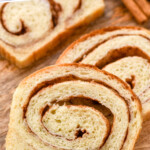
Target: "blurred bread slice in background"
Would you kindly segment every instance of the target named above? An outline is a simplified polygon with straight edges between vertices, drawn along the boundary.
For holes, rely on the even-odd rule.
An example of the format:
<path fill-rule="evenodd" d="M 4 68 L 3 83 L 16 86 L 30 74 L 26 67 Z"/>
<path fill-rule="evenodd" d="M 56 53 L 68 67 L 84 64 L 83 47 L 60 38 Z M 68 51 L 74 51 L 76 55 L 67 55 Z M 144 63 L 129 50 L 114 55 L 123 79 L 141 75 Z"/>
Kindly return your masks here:
<path fill-rule="evenodd" d="M 46 54 L 46 52 L 50 50 L 54 50 L 54 47 L 62 41 L 66 37 L 73 32 L 73 30 L 81 25 L 89 23 L 98 17 L 103 13 L 104 9 L 104 4 L 103 0 L 76 0 L 72 1 L 64 0 L 31 0 L 27 1 L 6 3 L 0 3 L 0 55 L 4 57 L 16 65 L 21 68 L 29 65 Z"/>

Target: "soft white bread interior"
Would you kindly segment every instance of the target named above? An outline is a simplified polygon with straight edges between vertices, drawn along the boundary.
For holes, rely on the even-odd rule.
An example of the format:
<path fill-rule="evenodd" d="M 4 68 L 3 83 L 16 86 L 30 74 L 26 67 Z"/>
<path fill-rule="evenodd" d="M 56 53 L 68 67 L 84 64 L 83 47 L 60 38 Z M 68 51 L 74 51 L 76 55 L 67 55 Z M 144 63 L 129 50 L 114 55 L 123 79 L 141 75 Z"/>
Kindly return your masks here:
<path fill-rule="evenodd" d="M 27 150 L 30 146 L 30 149 L 51 150 L 71 149 L 82 150 L 88 150 L 86 149 L 96 150 L 100 149 L 105 150 L 113 149 L 118 150 L 122 149 L 125 150 L 133 150 L 142 126 L 141 104 L 136 96 L 128 86 L 121 80 L 115 76 L 104 71 L 102 71 L 93 66 L 90 66 L 78 64 L 70 64 L 66 65 L 61 65 L 48 67 L 37 72 L 31 75 L 22 81 L 14 93 L 10 116 L 9 129 L 6 140 L 6 150 Z M 103 113 L 88 103 L 83 105 L 82 101 L 86 101 L 86 99 L 92 103 L 101 104 L 111 111 L 113 115 L 113 120 L 112 125 Z M 73 103 L 73 101 L 77 101 L 81 101 Z M 17 143 L 19 140 L 19 146 Z"/>
<path fill-rule="evenodd" d="M 144 120 L 146 120 L 150 118 L 150 109 L 149 109 L 145 109 L 149 107 L 150 108 L 150 101 L 149 103 L 150 97 L 150 64 L 147 60 L 140 57 L 135 56 L 133 57 L 126 57 L 109 64 L 104 67 L 103 69 L 119 77 L 123 80 L 128 83 L 128 84 L 133 90 L 140 99 L 141 102 L 143 106 L 143 112 Z"/>
<path fill-rule="evenodd" d="M 57 64 L 67 63 L 71 63 L 75 62 L 94 65 L 100 68 L 110 72 L 119 77 L 127 83 L 130 84 L 129 85 L 141 101 L 143 110 L 143 114 L 144 120 L 150 119 L 150 86 L 149 88 L 150 79 L 150 32 L 145 29 L 137 27 L 110 27 L 96 31 L 84 36 L 67 48 L 57 61 Z"/>
<path fill-rule="evenodd" d="M 80 25 L 86 24 L 90 22 L 95 19 L 103 13 L 104 8 L 104 4 L 103 0 L 76 0 L 72 1 L 64 0 L 27 0 L 27 1 L 8 3 L 1 3 L 0 6 L 0 54 L 7 59 L 13 63 L 20 67 L 25 67 L 29 65 L 41 57 L 45 55 L 48 50 L 52 50 L 60 41 L 73 32 L 74 28 L 78 27 Z"/>

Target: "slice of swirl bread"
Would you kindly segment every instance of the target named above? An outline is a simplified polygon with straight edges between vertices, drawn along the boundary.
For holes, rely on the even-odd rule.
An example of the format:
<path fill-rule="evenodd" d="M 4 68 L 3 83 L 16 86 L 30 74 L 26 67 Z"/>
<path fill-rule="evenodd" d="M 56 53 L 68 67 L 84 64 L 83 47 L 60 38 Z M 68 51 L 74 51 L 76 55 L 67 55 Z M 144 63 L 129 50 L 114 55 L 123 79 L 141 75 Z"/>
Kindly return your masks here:
<path fill-rule="evenodd" d="M 76 0 L 72 1 L 66 0 L 24 0 L 23 2 L 3 3 L 0 4 L 0 54 L 11 62 L 15 64 L 19 67 L 25 67 L 29 65 L 41 57 L 45 55 L 48 50 L 52 50 L 60 41 L 73 32 L 74 29 L 80 25 L 86 24 L 90 22 L 95 19 L 103 13 L 104 8 L 104 4 L 103 0 Z"/>
<path fill-rule="evenodd" d="M 76 62 L 81 63 L 94 65 L 98 67 L 116 75 L 129 84 L 135 93 L 139 98 L 142 104 L 144 121 L 150 119 L 150 62 L 150 32 L 145 29 L 137 27 L 111 27 L 103 29 L 94 32 L 83 37 L 74 43 L 67 49 L 64 52 L 60 57 L 57 62 L 57 64 L 68 63 Z"/>
<path fill-rule="evenodd" d="M 70 64 L 65 65 L 61 65 L 48 67 L 37 72 L 24 79 L 19 85 L 14 94 L 11 108 L 9 129 L 6 140 L 6 150 L 26 150 L 30 149 L 45 150 L 67 150 L 71 149 L 78 150 L 111 150 L 133 150 L 136 141 L 142 126 L 142 121 L 141 104 L 137 97 L 125 83 L 117 77 L 104 71 L 102 71 L 95 67 L 81 64 Z M 111 125 L 103 113 L 91 105 L 82 102 L 87 100 L 93 103 L 101 104 L 110 110 L 113 115 L 113 123 Z M 76 103 L 72 102 L 76 101 Z"/>

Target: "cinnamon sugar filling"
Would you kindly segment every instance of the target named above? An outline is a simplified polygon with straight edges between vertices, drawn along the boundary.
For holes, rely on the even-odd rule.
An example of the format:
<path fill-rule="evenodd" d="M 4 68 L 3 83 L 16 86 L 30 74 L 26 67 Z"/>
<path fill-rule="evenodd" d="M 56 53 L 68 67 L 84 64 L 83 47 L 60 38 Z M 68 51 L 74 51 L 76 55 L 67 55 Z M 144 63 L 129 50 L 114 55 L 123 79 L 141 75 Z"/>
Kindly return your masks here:
<path fill-rule="evenodd" d="M 90 79 L 82 79 L 76 76 L 72 75 L 68 75 L 68 76 L 57 78 L 50 81 L 46 81 L 42 83 L 32 90 L 29 98 L 26 104 L 23 108 L 23 119 L 25 120 L 26 124 L 27 125 L 30 132 L 36 135 L 36 133 L 34 133 L 28 124 L 26 117 L 26 112 L 28 111 L 28 107 L 31 99 L 33 97 L 41 91 L 48 87 L 50 87 L 56 84 L 62 83 L 66 81 L 75 81 L 79 80 L 83 81 L 90 82 L 97 84 L 100 84 L 112 91 L 119 97 L 125 101 L 127 106 L 129 107 L 126 101 L 128 101 L 122 97 L 119 93 L 119 92 L 115 90 L 111 87 L 102 81 L 94 81 Z M 40 112 L 41 116 L 41 121 L 42 127 L 44 127 L 47 131 L 51 135 L 64 138 L 62 135 L 60 135 L 53 133 L 47 129 L 43 123 L 43 118 L 48 111 L 50 111 L 51 107 L 53 107 L 53 103 L 54 104 L 56 105 L 57 104 L 60 106 L 64 105 L 64 104 L 68 106 L 80 106 L 84 105 L 90 107 L 99 111 L 99 107 L 100 105 L 100 109 L 102 105 L 97 101 L 99 100 L 95 100 L 88 97 L 85 97 L 81 95 L 77 96 L 79 97 L 69 97 L 66 99 L 62 101 L 58 102 L 56 100 L 51 103 L 52 105 L 46 105 L 43 109 L 42 107 Z M 82 138 L 83 135 L 88 134 L 89 134 L 87 130 L 86 132 L 86 129 L 81 129 L 83 130 L 77 128 L 77 131 L 75 135 L 76 138 L 74 139 L 70 139 L 66 138 L 66 140 L 71 141 L 75 140 L 79 138 Z M 108 109 L 104 107 L 103 108 L 106 112 L 106 114 L 104 114 L 108 120 L 113 122 L 114 120 L 112 112 Z M 129 123 L 132 118 L 130 116 L 130 112 L 128 107 Z M 111 124 L 111 128 L 110 133 L 111 134 L 113 130 L 113 123 L 109 123 Z M 109 136 L 110 135 L 108 135 L 103 142 L 103 146 L 107 140 Z M 124 141 L 125 142 L 128 133 L 128 129 L 127 129 Z M 44 144 L 49 145 L 51 145 L 52 144 L 46 143 Z M 122 144 L 123 146 L 123 143 Z"/>
<path fill-rule="evenodd" d="M 147 59 L 150 60 L 150 57 L 140 49 L 137 47 L 126 46 L 118 49 L 113 49 L 107 53 L 109 54 L 105 55 L 107 56 L 103 58 L 96 63 L 96 67 L 97 66 L 100 68 L 102 68 L 108 64 L 114 62 L 119 59 L 120 59 L 124 57 L 131 56 L 139 56 Z M 97 48 L 107 42 L 108 42 L 113 39 L 117 37 L 128 36 L 140 36 L 150 41 L 150 39 L 147 37 L 143 35 L 137 34 L 119 34 L 112 36 L 105 40 L 99 43 L 98 43 L 91 48 L 85 53 L 74 61 L 75 63 L 79 63 L 87 57 L 85 56 L 87 56 L 91 53 Z M 132 52 L 131 50 L 132 48 Z"/>

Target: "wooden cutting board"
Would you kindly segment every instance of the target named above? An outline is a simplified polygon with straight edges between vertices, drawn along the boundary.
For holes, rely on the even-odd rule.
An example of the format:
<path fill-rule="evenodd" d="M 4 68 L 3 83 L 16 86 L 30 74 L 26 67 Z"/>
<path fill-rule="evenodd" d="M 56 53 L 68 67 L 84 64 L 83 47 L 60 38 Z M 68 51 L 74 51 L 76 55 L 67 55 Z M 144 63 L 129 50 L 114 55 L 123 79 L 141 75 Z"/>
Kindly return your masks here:
<path fill-rule="evenodd" d="M 112 25 L 112 26 L 117 25 L 117 26 L 130 25 L 138 25 L 124 6 L 121 1 L 122 0 L 105 0 L 106 5 L 105 14 L 94 22 L 92 23 L 88 26 L 77 29 L 77 32 L 56 48 L 54 52 L 50 52 L 46 57 L 42 59 L 37 62 L 32 66 L 25 69 L 19 69 L 13 65 L 12 65 L 5 60 L 1 58 L 0 59 L 0 150 L 4 150 L 5 148 L 4 147 L 5 139 L 7 132 L 8 128 L 9 116 L 10 106 L 12 98 L 12 95 L 15 89 L 21 80 L 25 77 L 37 70 L 47 66 L 49 65 L 53 65 L 58 57 L 67 46 L 82 35 L 96 29 L 100 29 L 100 28 Z M 148 121 L 143 124 L 143 128 L 140 137 L 137 142 L 135 148 L 135 150 L 150 150 L 150 121 Z M 150 21 L 141 26 L 148 28 L 149 30 L 150 28 Z"/>

